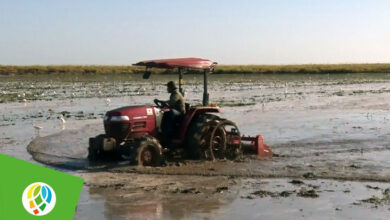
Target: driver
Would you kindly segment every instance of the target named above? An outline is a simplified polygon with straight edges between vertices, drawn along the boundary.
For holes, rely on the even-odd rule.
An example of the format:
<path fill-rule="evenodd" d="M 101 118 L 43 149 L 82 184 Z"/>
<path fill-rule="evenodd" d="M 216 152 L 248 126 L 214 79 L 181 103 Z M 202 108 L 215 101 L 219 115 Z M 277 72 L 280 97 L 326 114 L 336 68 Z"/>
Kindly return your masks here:
<path fill-rule="evenodd" d="M 184 99 L 182 95 L 178 90 L 174 82 L 173 81 L 169 81 L 167 84 L 167 90 L 171 95 L 170 94 L 170 99 L 167 101 L 163 101 L 156 99 L 155 98 L 154 102 L 159 102 L 163 103 L 169 107 L 174 113 L 176 115 L 184 115 L 185 113 L 185 103 Z"/>
<path fill-rule="evenodd" d="M 163 133 L 165 137 L 166 141 L 167 141 L 171 140 L 174 136 L 176 124 L 185 113 L 185 103 L 184 99 L 182 95 L 178 90 L 174 82 L 170 80 L 167 84 L 167 90 L 169 94 L 170 92 L 170 99 L 167 101 L 163 101 L 156 99 L 154 100 L 155 104 L 160 103 L 169 107 L 170 111 L 164 114 L 164 116 L 165 120 L 163 120 L 162 127 Z"/>

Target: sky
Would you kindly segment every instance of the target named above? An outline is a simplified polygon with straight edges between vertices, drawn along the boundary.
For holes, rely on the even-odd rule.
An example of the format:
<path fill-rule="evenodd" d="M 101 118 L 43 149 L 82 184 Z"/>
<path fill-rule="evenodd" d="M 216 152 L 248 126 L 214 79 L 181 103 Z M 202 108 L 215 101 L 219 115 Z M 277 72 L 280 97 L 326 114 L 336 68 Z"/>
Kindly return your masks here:
<path fill-rule="evenodd" d="M 59 64 L 92 65 L 128 65 L 141 60 L 165 58 L 188 57 L 199 57 L 208 58 L 223 64 L 299 64 L 322 63 L 390 63 L 390 0 L 242 0 L 238 1 L 228 0 L 120 0 L 68 0 L 64 1 L 48 0 L 0 0 L 0 65 L 54 65 Z"/>

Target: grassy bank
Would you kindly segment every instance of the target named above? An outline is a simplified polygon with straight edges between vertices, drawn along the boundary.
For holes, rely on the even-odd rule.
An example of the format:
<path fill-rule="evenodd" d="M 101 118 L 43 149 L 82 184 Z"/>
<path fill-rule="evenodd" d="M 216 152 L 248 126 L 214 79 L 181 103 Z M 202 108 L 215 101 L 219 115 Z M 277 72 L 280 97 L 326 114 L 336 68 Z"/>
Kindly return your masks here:
<path fill-rule="evenodd" d="M 272 73 L 277 74 L 300 73 L 316 74 L 349 73 L 390 73 L 390 63 L 388 64 L 318 64 L 296 65 L 218 65 L 215 70 L 215 73 L 220 74 L 245 73 L 254 74 L 259 73 L 268 74 Z M 41 66 L 8 66 L 0 65 L 0 75 L 13 75 L 36 74 L 116 74 L 128 74 L 141 73 L 144 71 L 144 67 L 126 66 L 97 66 L 93 65 L 81 66 L 75 65 Z M 152 69 L 153 72 L 158 73 L 167 73 L 166 71 L 158 69 Z"/>
<path fill-rule="evenodd" d="M 388 64 L 316 64 L 294 65 L 221 65 L 216 68 L 216 73 L 276 73 L 280 74 L 287 73 L 315 73 L 319 74 L 338 73 L 390 73 L 390 63 Z"/>

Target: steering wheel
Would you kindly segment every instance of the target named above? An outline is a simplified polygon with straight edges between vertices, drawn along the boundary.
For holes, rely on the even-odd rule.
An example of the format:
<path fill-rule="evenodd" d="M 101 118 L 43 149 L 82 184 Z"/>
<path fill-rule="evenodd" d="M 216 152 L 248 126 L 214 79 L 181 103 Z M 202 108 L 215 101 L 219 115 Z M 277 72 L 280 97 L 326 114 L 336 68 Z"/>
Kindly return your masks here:
<path fill-rule="evenodd" d="M 164 108 L 169 107 L 167 103 L 165 101 L 157 100 L 159 99 L 154 99 L 154 103 L 155 103 L 157 107 L 162 108 Z"/>

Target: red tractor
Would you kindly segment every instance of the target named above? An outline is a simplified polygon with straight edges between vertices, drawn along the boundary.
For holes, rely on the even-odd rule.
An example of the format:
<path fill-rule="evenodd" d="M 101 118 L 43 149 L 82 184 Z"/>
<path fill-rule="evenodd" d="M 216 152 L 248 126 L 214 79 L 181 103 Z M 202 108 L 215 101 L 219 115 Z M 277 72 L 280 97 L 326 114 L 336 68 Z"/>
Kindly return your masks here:
<path fill-rule="evenodd" d="M 261 134 L 255 137 L 241 137 L 239 130 L 235 123 L 226 119 L 219 117 L 216 113 L 220 113 L 220 108 L 214 105 L 209 105 L 209 95 L 207 89 L 207 78 L 208 74 L 212 73 L 217 63 L 209 60 L 198 58 L 182 58 L 180 59 L 174 59 L 152 60 L 139 62 L 133 65 L 140 66 L 145 66 L 146 70 L 143 76 L 144 79 L 148 79 L 151 73 L 148 68 L 178 69 L 179 81 L 179 91 L 184 94 L 182 89 L 183 81 L 183 72 L 189 69 L 194 69 L 203 70 L 204 81 L 203 106 L 191 106 L 186 102 L 186 114 L 175 125 L 176 131 L 174 137 L 170 142 L 170 146 L 166 147 L 162 141 L 163 131 L 162 123 L 171 123 L 163 119 L 165 114 L 171 110 L 160 103 L 156 103 L 156 106 L 147 105 L 143 106 L 128 106 L 112 110 L 106 113 L 104 117 L 104 128 L 106 133 L 89 139 L 88 158 L 92 161 L 109 158 L 115 158 L 128 159 L 136 164 L 146 166 L 158 166 L 167 157 L 174 157 L 178 156 L 191 159 L 204 159 L 213 160 L 225 158 L 229 159 L 233 159 L 240 155 L 243 147 L 248 147 L 252 149 L 261 157 L 269 157 L 273 154 L 268 146 L 264 144 Z"/>

